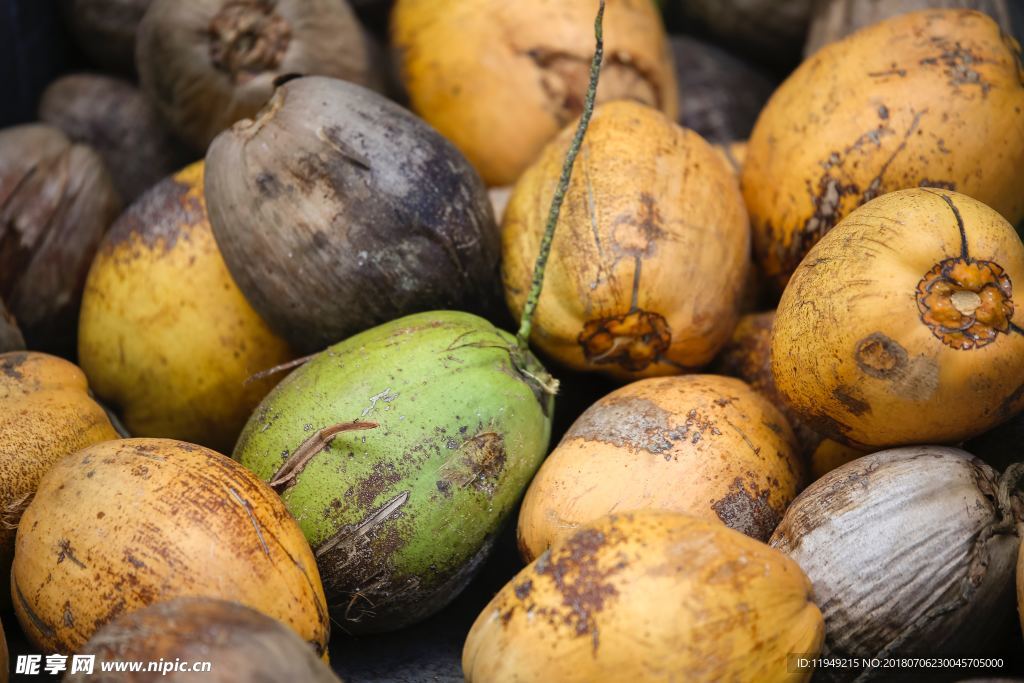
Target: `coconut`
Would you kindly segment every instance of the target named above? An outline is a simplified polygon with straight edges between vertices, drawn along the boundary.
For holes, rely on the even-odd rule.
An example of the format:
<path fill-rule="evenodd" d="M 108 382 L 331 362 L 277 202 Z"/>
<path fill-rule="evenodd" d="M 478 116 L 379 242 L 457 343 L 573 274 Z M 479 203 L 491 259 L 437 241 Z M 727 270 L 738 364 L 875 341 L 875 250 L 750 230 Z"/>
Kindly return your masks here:
<path fill-rule="evenodd" d="M 0 585 L 6 586 L 14 553 L 15 535 L 22 513 L 34 494 L 43 476 L 61 457 L 95 443 L 117 438 L 117 434 L 102 408 L 91 397 L 85 376 L 79 368 L 60 358 L 36 352 L 12 352 L 0 354 Z M 4 591 L 0 606 L 8 606 L 9 593 Z"/>
<path fill-rule="evenodd" d="M 1014 224 L 1024 218 L 1024 176 L 1018 172 L 1024 153 L 1024 126 L 1019 125 L 1024 107 L 1024 72 L 1020 60 L 1020 46 L 987 15 L 967 10 L 934 10 L 909 13 L 875 24 L 818 51 L 793 72 L 771 97 L 751 133 L 741 181 L 751 221 L 757 263 L 780 290 L 812 246 L 854 209 L 891 191 L 920 187 L 933 187 L 961 192 L 990 206 Z"/>
<path fill-rule="evenodd" d="M 531 484 L 521 507 L 518 528 L 519 547 L 526 561 L 534 560 L 557 539 L 608 513 L 645 509 L 670 510 L 719 521 L 758 540 L 766 541 L 804 481 L 803 466 L 796 454 L 795 438 L 783 415 L 771 403 L 740 380 L 712 375 L 690 375 L 680 377 L 652 378 L 632 383 L 602 398 L 579 417 L 546 460 Z"/>
<path fill-rule="evenodd" d="M 499 254 L 498 236 L 487 194 L 477 175 L 450 143 L 405 109 L 360 86 L 324 77 L 307 77 L 285 83 L 255 120 L 242 121 L 215 140 L 207 157 L 206 196 L 215 237 L 234 279 L 258 312 L 300 351 L 316 351 L 355 333 L 406 314 L 443 307 L 482 312 L 494 306 Z"/>
<path fill-rule="evenodd" d="M 247 470 L 219 453 L 183 442 L 159 439 L 126 439 L 96 444 L 60 459 L 44 477 L 33 500 L 24 513 L 17 538 L 11 585 L 15 611 L 27 638 L 42 652 L 78 652 L 101 626 L 130 611 L 183 595 L 234 600 L 287 624 L 321 656 L 326 653 L 330 625 L 316 563 L 302 533 L 275 493 Z"/>
<path fill-rule="evenodd" d="M 1024 400 L 1024 311 L 1016 302 L 1020 293 L 1013 288 L 1024 280 L 1024 245 L 1010 224 L 993 209 L 965 195 L 940 189 L 920 188 L 887 193 L 853 212 L 813 247 L 792 278 L 781 299 L 772 331 L 771 350 L 772 375 L 780 395 L 805 424 L 822 434 L 864 450 L 923 443 L 955 443 L 982 433 L 1021 411 Z"/>
<path fill-rule="evenodd" d="M 990 639 L 1012 619 L 1013 574 L 1020 543 L 1019 526 L 1024 520 L 1024 497 L 1016 488 L 1021 469 L 1010 469 L 1002 479 L 996 471 L 966 451 L 936 446 L 917 446 L 877 452 L 841 466 L 807 488 L 791 505 L 772 538 L 771 545 L 791 555 L 813 582 L 815 598 L 826 619 L 825 657 L 847 658 L 928 657 L 985 656 Z M 883 671 L 832 668 L 828 672 L 838 678 L 868 677 Z"/>
<path fill-rule="evenodd" d="M 547 143 L 581 114 L 593 45 L 591 27 L 598 0 L 519 0 L 511 3 L 506 0 L 398 0 L 391 15 L 391 38 L 413 109 L 460 149 L 490 186 L 510 185 L 535 159 Z M 598 96 L 599 103 L 626 98 L 658 109 L 674 120 L 677 113 L 677 95 L 670 48 L 656 5 L 651 1 L 613 0 L 607 4 L 605 57 Z"/>
<path fill-rule="evenodd" d="M 135 71 L 135 54 L 136 32 L 145 12 L 153 0 L 61 0 L 61 5 L 66 23 L 80 48 L 94 63 L 104 69 L 124 75 L 132 75 Z"/>
<path fill-rule="evenodd" d="M 709 363 L 728 338 L 736 322 L 749 261 L 749 224 L 734 172 L 709 143 L 656 110 L 637 103 L 620 101 L 599 106 L 582 147 L 580 167 L 570 183 L 532 329 L 532 339 L 541 350 L 573 369 L 604 373 L 622 379 L 682 373 Z M 573 131 L 568 128 L 553 141 L 517 183 L 502 222 L 502 269 L 506 300 L 514 316 L 521 317 L 532 283 L 534 256 L 543 240 L 548 216 L 547 205 Z M 681 286 L 680 263 L 687 281 L 701 282 L 699 289 Z"/>
<path fill-rule="evenodd" d="M 315 551 L 334 619 L 348 632 L 384 631 L 401 627 L 430 616 L 453 599 L 475 573 L 547 451 L 554 397 L 540 378 L 547 373 L 531 355 L 519 356 L 513 338 L 484 320 L 465 313 L 442 311 L 408 316 L 357 335 L 331 347 L 289 375 L 263 401 L 241 434 L 233 456 L 278 490 Z"/>
<path fill-rule="evenodd" d="M 81 293 L 90 263 L 104 232 L 120 211 L 121 202 L 100 157 L 88 147 L 71 143 L 60 130 L 46 125 L 31 124 L 0 130 L 0 294 L 18 321 L 31 348 L 73 355 L 74 333 Z"/>
<path fill-rule="evenodd" d="M 678 87 L 678 120 L 681 125 L 693 130 L 711 142 L 722 143 L 744 140 L 748 137 L 759 113 L 777 85 L 773 78 L 718 47 L 687 36 L 672 36 L 671 41 Z"/>
<path fill-rule="evenodd" d="M 129 432 L 137 436 L 175 438 L 229 451 L 253 409 L 282 374 L 262 378 L 256 375 L 292 360 L 289 348 L 253 310 L 231 277 L 216 245 L 206 212 L 203 189 L 204 169 L 200 161 L 159 183 L 125 211 L 107 233 L 90 271 L 83 297 L 79 326 L 79 360 L 96 394 L 119 411 Z"/>
<path fill-rule="evenodd" d="M 20 330 L 14 317 L 9 312 L 4 304 L 2 299 L 0 299 L 0 353 L 11 351 L 23 350 L 25 346 L 24 338 Z"/>
<path fill-rule="evenodd" d="M 1021 30 L 1024 26 L 1024 13 L 1014 18 L 1014 6 L 1017 0 L 887 0 L 883 3 L 876 0 L 823 0 L 814 3 L 809 32 L 804 49 L 805 56 L 812 55 L 825 45 L 837 41 L 862 28 L 897 15 L 917 10 L 946 8 L 975 10 L 986 13 L 999 23 L 1002 30 L 1012 35 L 1022 36 Z"/>
<path fill-rule="evenodd" d="M 160 672 L 145 676 L 144 680 L 188 683 L 200 679 L 213 683 L 258 683 L 262 681 L 309 683 L 340 683 L 339 679 L 303 640 L 292 629 L 262 613 L 234 602 L 208 598 L 182 597 L 159 603 L 124 614 L 100 628 L 78 653 L 95 657 L 94 671 L 100 671 L 104 663 L 134 661 L 159 663 Z M 100 683 L 139 683 L 138 673 L 112 671 L 101 674 Z M 81 672 L 64 677 L 65 683 L 91 683 L 97 680 L 93 674 Z M 199 662 L 211 664 L 208 673 L 180 669 L 182 664 L 190 667 Z"/>
<path fill-rule="evenodd" d="M 741 379 L 766 398 L 782 412 L 797 437 L 800 455 L 809 460 L 811 481 L 818 479 L 825 473 L 844 463 L 865 454 L 867 450 L 854 448 L 825 437 L 801 421 L 798 415 L 787 406 L 777 388 L 771 367 L 771 332 L 776 312 L 769 311 L 744 315 L 737 325 L 730 339 L 716 360 L 715 369 L 723 374 Z"/>
<path fill-rule="evenodd" d="M 73 142 L 89 145 L 102 157 L 118 192 L 127 204 L 165 176 L 185 165 L 194 155 L 170 134 L 153 106 L 138 88 L 126 81 L 108 76 L 89 74 L 74 74 L 57 79 L 44 91 L 39 107 L 40 120 L 62 130 Z"/>
<path fill-rule="evenodd" d="M 763 681 L 806 681 L 811 670 L 792 668 L 792 654 L 815 658 L 820 651 L 823 634 L 822 615 L 811 600 L 811 584 L 795 562 L 771 548 L 720 524 L 676 513 L 650 510 L 604 517 L 562 539 L 512 579 L 481 612 L 468 635 L 461 662 L 467 683 L 585 683 L 608 680 Z"/>
<path fill-rule="evenodd" d="M 254 115 L 269 101 L 278 78 L 294 74 L 325 75 L 370 85 L 375 79 L 370 61 L 370 49 L 356 17 L 345 0 L 154 0 L 140 25 L 136 59 L 142 86 L 174 132 L 202 153 L 217 134 L 235 122 Z"/>

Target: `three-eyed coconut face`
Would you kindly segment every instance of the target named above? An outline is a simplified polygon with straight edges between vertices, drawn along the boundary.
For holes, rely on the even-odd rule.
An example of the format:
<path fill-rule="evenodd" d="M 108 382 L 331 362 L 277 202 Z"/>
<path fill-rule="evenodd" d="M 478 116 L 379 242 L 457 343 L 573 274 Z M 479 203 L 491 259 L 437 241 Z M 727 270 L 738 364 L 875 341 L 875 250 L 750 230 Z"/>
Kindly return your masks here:
<path fill-rule="evenodd" d="M 1024 246 L 1011 225 L 988 206 L 961 194 L 939 189 L 913 189 L 886 194 L 851 214 L 813 248 L 791 279 L 778 308 L 771 348 L 773 374 L 780 393 L 804 422 L 820 432 L 854 445 L 869 446 L 955 442 L 980 433 L 1016 414 L 1024 401 L 1024 317 L 1019 301 L 1024 275 Z"/>

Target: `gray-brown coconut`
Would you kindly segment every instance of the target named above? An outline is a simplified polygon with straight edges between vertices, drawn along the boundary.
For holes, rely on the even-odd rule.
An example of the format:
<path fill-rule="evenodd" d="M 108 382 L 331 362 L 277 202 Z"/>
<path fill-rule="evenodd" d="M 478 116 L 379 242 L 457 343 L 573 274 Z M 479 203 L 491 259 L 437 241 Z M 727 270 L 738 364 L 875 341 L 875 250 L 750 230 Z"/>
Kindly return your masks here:
<path fill-rule="evenodd" d="M 105 162 L 116 188 L 126 204 L 162 179 L 183 167 L 197 156 L 171 134 L 153 106 L 139 88 L 122 79 L 96 74 L 72 74 L 54 81 L 43 94 L 39 107 L 39 116 L 42 121 L 61 129 L 72 141 L 89 145 L 98 152 Z"/>
<path fill-rule="evenodd" d="M 128 76 L 135 73 L 135 38 L 138 26 L 152 0 L 61 0 L 61 5 L 66 23 L 76 42 L 89 59 L 104 69 Z"/>
<path fill-rule="evenodd" d="M 353 11 L 344 0 L 154 0 L 139 28 L 136 61 L 142 85 L 174 132 L 202 153 L 215 136 L 235 122 L 254 115 L 271 98 L 277 78 L 294 74 L 331 76 L 365 84 L 376 82 L 371 59 L 372 49 Z"/>
<path fill-rule="evenodd" d="M 813 0 L 675 0 L 675 5 L 680 10 L 685 21 L 695 23 L 736 51 L 776 64 L 788 63 L 799 56 L 799 46 L 803 42 L 809 19 Z"/>
<path fill-rule="evenodd" d="M 1024 8 L 1019 6 L 1019 0 L 815 0 L 811 17 L 810 28 L 804 50 L 805 56 L 810 56 L 826 45 L 841 39 L 862 28 L 897 15 L 918 10 L 938 8 L 960 8 L 980 11 L 990 15 L 1004 31 L 1020 39 L 1024 37 Z"/>
<path fill-rule="evenodd" d="M 196 681 L 211 683 L 339 683 L 339 679 L 303 640 L 292 629 L 257 611 L 234 602 L 208 598 L 177 598 L 124 614 L 100 629 L 85 645 L 79 654 L 95 656 L 94 674 L 77 673 L 65 677 L 64 683 L 190 683 Z M 168 664 L 210 662 L 210 672 L 101 672 L 100 663 L 120 661 L 162 662 Z"/>
<path fill-rule="evenodd" d="M 1024 514 L 1024 496 L 1017 491 L 1011 468 L 1004 478 L 979 459 L 962 450 L 936 446 L 917 446 L 883 451 L 859 458 L 830 472 L 806 489 L 790 506 L 769 543 L 795 559 L 813 583 L 815 599 L 826 620 L 826 643 L 822 656 L 868 658 L 984 655 L 992 636 L 1011 622 L 1013 607 L 1014 574 Z M 869 679 L 884 671 L 832 669 L 819 674 L 836 680 Z"/>
<path fill-rule="evenodd" d="M 77 313 L 86 276 L 94 254 L 104 233 L 120 211 L 121 202 L 101 158 L 90 147 L 71 143 L 61 131 L 48 125 L 31 124 L 0 130 L 0 294 L 17 320 L 30 348 L 62 354 L 73 354 Z"/>
<path fill-rule="evenodd" d="M 298 350 L 315 351 L 375 325 L 418 311 L 452 309 L 484 312 L 497 295 L 499 238 L 487 192 L 477 173 L 447 140 L 410 112 L 366 88 L 331 78 L 309 77 L 286 82 L 255 120 L 242 121 L 213 141 L 207 157 L 205 190 L 213 232 L 233 277 L 256 310 Z"/>
<path fill-rule="evenodd" d="M 724 143 L 747 139 L 761 110 L 777 85 L 774 79 L 717 46 L 688 37 L 679 35 L 670 37 L 678 86 L 679 112 L 678 121 L 682 126 L 692 129 L 711 142 Z"/>

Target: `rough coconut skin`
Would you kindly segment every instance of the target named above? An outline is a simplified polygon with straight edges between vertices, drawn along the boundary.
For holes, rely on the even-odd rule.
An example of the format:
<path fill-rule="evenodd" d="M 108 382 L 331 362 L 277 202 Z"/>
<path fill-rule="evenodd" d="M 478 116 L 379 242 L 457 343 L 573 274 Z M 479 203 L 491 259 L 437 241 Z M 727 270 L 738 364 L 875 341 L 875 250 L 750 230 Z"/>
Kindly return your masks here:
<path fill-rule="evenodd" d="M 814 594 L 826 621 L 825 657 L 883 658 L 894 654 L 902 657 L 967 656 L 985 653 L 986 640 L 1011 619 L 1014 568 L 1020 543 L 1017 527 L 1024 519 L 1024 498 L 1012 492 L 1001 501 L 999 474 L 979 459 L 957 449 L 934 446 L 918 446 L 878 452 L 847 463 L 808 487 L 791 505 L 771 540 L 771 545 L 791 555 L 814 583 Z M 861 672 L 851 669 L 830 672 L 838 678 L 851 679 Z"/>
<path fill-rule="evenodd" d="M 626 385 L 593 404 L 575 422 L 544 463 L 528 489 L 519 513 L 518 532 L 520 549 L 526 561 L 534 560 L 558 538 L 608 513 L 647 509 L 665 509 L 721 522 L 758 540 L 766 541 L 804 481 L 803 463 L 797 458 L 795 437 L 781 412 L 741 380 L 713 375 L 690 375 L 678 377 L 650 378 Z"/>
<path fill-rule="evenodd" d="M 207 215 L 203 191 L 204 163 L 198 162 L 157 184 L 121 215 L 104 238 L 87 278 L 79 324 L 79 360 L 98 396 L 120 412 L 126 427 L 134 436 L 175 438 L 229 452 L 246 420 L 280 375 L 255 379 L 256 374 L 293 359 L 287 344 L 259 317 L 233 281 L 217 247 Z"/>
<path fill-rule="evenodd" d="M 476 173 L 452 145 L 409 111 L 358 85 L 328 78 L 307 77 L 285 83 L 255 120 L 244 120 L 215 140 L 207 157 L 206 196 L 215 236 L 234 279 L 259 313 L 300 351 L 317 351 L 365 329 L 411 313 L 442 308 L 483 312 L 495 307 L 499 241 L 487 192 Z"/>
<path fill-rule="evenodd" d="M 127 612 L 180 596 L 202 596 L 236 601 L 260 611 L 294 629 L 320 655 L 326 654 L 330 628 L 324 596 L 314 557 L 301 532 L 275 493 L 239 464 L 206 448 L 168 439 L 122 439 L 96 444 L 60 459 L 45 476 L 32 503 L 26 509 L 18 535 L 11 584 L 16 613 L 26 636 L 39 652 L 76 653 L 100 627 Z"/>
<path fill-rule="evenodd" d="M 490 186 L 513 184 L 552 138 L 581 115 L 593 48 L 592 22 L 598 4 L 596 0 L 397 0 L 391 15 L 391 36 L 412 108 L 460 149 Z M 656 4 L 649 0 L 615 0 L 606 4 L 604 57 L 596 101 L 630 100 L 659 109 L 673 120 L 677 114 L 677 86 L 672 67 L 672 55 Z"/>
<path fill-rule="evenodd" d="M 692 131 L 682 128 L 657 110 L 630 101 L 604 103 L 594 112 L 562 209 L 530 338 L 537 347 L 573 369 L 604 373 L 620 379 L 679 374 L 710 362 L 736 324 L 749 257 L 749 223 L 734 173 L 717 150 Z M 565 128 L 518 181 L 502 220 L 502 272 L 507 304 L 517 318 L 521 315 L 530 289 L 534 263 L 547 223 L 550 199 L 574 131 Z"/>
<path fill-rule="evenodd" d="M 787 657 L 797 652 L 812 658 L 819 654 L 824 633 L 821 613 L 811 600 L 811 584 L 798 565 L 781 553 L 719 523 L 671 512 L 649 510 L 612 515 L 596 521 L 559 541 L 510 581 L 481 612 L 467 637 L 461 662 L 467 683 L 591 683 L 595 681 L 733 681 L 796 682 L 809 680 L 812 670 L 791 670 Z"/>
<path fill-rule="evenodd" d="M 21 516 L 46 472 L 64 456 L 96 443 L 116 439 L 118 435 L 101 406 L 93 400 L 84 374 L 78 367 L 63 359 L 36 352 L 0 353 L 0 585 L 7 587 L 15 548 L 15 538 Z M 10 592 L 5 590 L 0 595 L 0 607 L 10 607 Z"/>
<path fill-rule="evenodd" d="M 211 670 L 198 675 L 193 672 L 172 672 L 145 680 L 161 680 L 170 683 L 194 683 L 198 678 L 213 683 L 341 683 L 309 645 L 283 624 L 257 611 L 234 602 L 207 598 L 184 597 L 163 602 L 128 613 L 103 626 L 83 647 L 79 654 L 94 655 L 98 662 L 144 661 L 149 662 L 211 662 Z M 139 683 L 138 674 L 126 672 L 102 673 L 101 683 Z M 65 676 L 64 683 L 96 683 L 95 674 L 82 673 Z"/>
<path fill-rule="evenodd" d="M 316 552 L 333 616 L 347 632 L 392 630 L 427 617 L 448 603 L 466 585 L 547 452 L 553 399 L 533 378 L 547 374 L 531 356 L 520 371 L 513 363 L 514 338 L 476 316 L 443 310 L 409 316 L 366 331 L 324 351 L 279 384 L 256 410 L 240 437 L 233 456 L 278 490 Z M 324 429 L 344 424 L 356 430 L 339 433 L 332 441 L 322 439 Z"/>
<path fill-rule="evenodd" d="M 966 195 L 938 189 L 924 188 L 891 192 L 854 211 L 813 248 L 793 276 L 780 301 L 772 333 L 771 354 L 772 372 L 779 392 L 804 423 L 816 431 L 853 446 L 876 448 L 925 443 L 955 443 L 986 431 L 1018 413 L 1024 404 L 1024 310 L 1019 301 L 1024 279 L 1024 245 L 1010 224 L 992 209 Z"/>
<path fill-rule="evenodd" d="M 877 197 L 902 188 L 933 187 L 959 191 L 989 205 L 1014 225 L 1024 217 L 1024 176 L 1019 171 L 1024 155 L 1024 71 L 1020 59 L 1020 45 L 987 16 L 975 11 L 947 9 L 914 12 L 883 21 L 825 47 L 804 62 L 773 94 L 752 131 L 742 174 L 742 186 L 751 221 L 756 258 L 766 276 L 781 289 L 809 249 L 851 211 Z"/>

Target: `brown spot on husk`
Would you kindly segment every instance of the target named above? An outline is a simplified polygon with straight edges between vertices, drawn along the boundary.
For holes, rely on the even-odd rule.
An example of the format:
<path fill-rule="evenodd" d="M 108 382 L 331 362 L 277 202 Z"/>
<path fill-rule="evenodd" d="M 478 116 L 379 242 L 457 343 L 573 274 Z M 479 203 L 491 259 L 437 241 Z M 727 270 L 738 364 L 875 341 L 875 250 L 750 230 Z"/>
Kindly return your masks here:
<path fill-rule="evenodd" d="M 774 508 L 769 501 L 770 491 L 760 489 L 752 481 L 749 490 L 741 478 L 737 477 L 732 483 L 727 495 L 712 504 L 712 508 L 723 523 L 732 528 L 760 541 L 767 541 L 782 517 L 782 512 Z"/>
<path fill-rule="evenodd" d="M 187 238 L 189 230 L 194 226 L 207 221 L 207 215 L 202 203 L 189 185 L 171 177 L 163 180 L 145 193 L 123 213 L 111 226 L 100 248 L 106 253 L 134 238 L 139 240 L 150 249 L 162 248 L 165 252 L 173 249 L 179 239 Z"/>
<path fill-rule="evenodd" d="M 859 367 L 867 374 L 880 379 L 887 379 L 898 376 L 905 370 L 908 360 L 908 355 L 906 351 L 900 344 L 883 334 L 876 332 L 858 342 L 855 353 L 855 359 Z"/>
<path fill-rule="evenodd" d="M 669 349 L 671 342 L 671 330 L 665 318 L 659 314 L 642 310 L 636 310 L 621 316 L 604 318 L 587 322 L 577 341 L 582 346 L 586 360 L 597 365 L 616 364 L 629 371 L 642 371 L 655 362 Z"/>
<path fill-rule="evenodd" d="M 858 397 L 854 395 L 849 387 L 843 386 L 837 386 L 832 393 L 834 398 L 846 407 L 849 412 L 856 416 L 862 415 L 870 411 L 870 405 Z"/>
<path fill-rule="evenodd" d="M 504 469 L 506 458 L 505 444 L 502 435 L 495 432 L 484 432 L 464 441 L 458 448 L 457 453 L 437 471 L 440 477 L 437 486 L 445 494 L 447 490 L 442 482 L 463 488 L 470 485 L 487 495 L 492 495 Z"/>
<path fill-rule="evenodd" d="M 609 578 L 626 567 L 624 561 L 603 569 L 599 564 L 598 552 L 614 540 L 607 537 L 604 532 L 592 529 L 583 529 L 570 536 L 555 552 L 549 550 L 540 556 L 533 566 L 537 575 L 549 578 L 562 597 L 562 604 L 566 609 L 560 616 L 562 622 L 573 629 L 577 636 L 591 635 L 595 652 L 599 644 L 599 628 L 596 617 L 604 608 L 607 601 L 619 594 Z"/>

